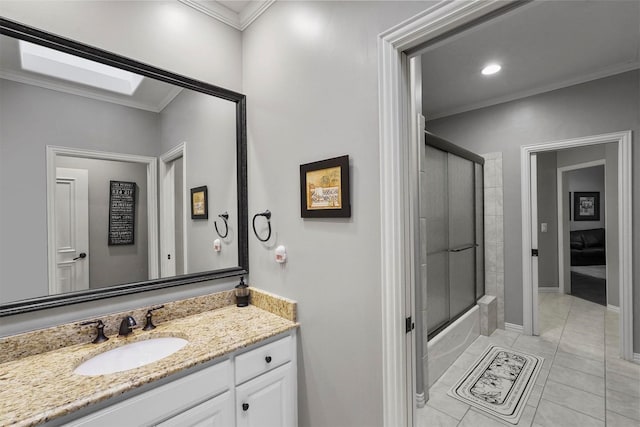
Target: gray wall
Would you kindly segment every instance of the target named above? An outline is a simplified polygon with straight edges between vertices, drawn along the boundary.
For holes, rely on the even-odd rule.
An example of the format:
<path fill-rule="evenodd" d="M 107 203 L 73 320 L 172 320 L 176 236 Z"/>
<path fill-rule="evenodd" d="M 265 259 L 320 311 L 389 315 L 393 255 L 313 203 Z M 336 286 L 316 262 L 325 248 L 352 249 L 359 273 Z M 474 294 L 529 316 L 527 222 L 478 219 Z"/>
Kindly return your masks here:
<path fill-rule="evenodd" d="M 238 265 L 237 238 L 237 204 L 235 103 L 193 91 L 183 90 L 160 114 L 160 131 L 161 151 L 166 152 L 182 142 L 186 142 L 187 193 L 185 195 L 189 204 L 191 195 L 189 189 L 206 185 L 208 190 L 208 220 L 194 220 L 189 213 L 184 219 L 187 224 L 185 240 L 188 262 L 187 273 L 230 267 Z M 223 241 L 221 252 L 214 252 L 213 243 L 218 236 L 214 227 L 214 221 L 218 221 L 218 229 L 223 232 L 224 228 L 218 215 L 226 211 L 229 213 L 229 234 Z"/>
<path fill-rule="evenodd" d="M 47 275 L 46 146 L 50 145 L 143 155 L 156 155 L 158 136 L 157 114 L 14 82 L 0 79 L 0 184 L 0 262 L 0 293 L 2 302 L 48 295 Z M 24 253 L 29 253 L 28 269 L 25 263 Z"/>
<path fill-rule="evenodd" d="M 89 281 L 91 289 L 117 284 L 138 282 L 148 280 L 148 258 L 147 183 L 146 164 L 58 156 L 56 167 L 88 169 L 89 215 L 89 248 L 88 252 L 89 272 Z M 108 246 L 110 180 L 136 182 L 135 229 L 133 245 Z"/>
<path fill-rule="evenodd" d="M 382 422 L 382 362 L 380 254 L 380 233 L 377 34 L 434 4 L 418 2 L 276 2 L 243 33 L 243 74 L 248 110 L 249 214 L 271 209 L 274 235 L 268 244 L 262 244 L 250 233 L 251 284 L 298 301 L 298 313 L 301 324 L 299 344 L 299 426 L 380 426 Z M 299 165 L 345 154 L 350 156 L 352 217 L 347 219 L 304 219 L 300 218 Z M 273 249 L 278 244 L 286 245 L 289 259 L 285 265 L 275 263 Z M 291 25 L 302 20 L 304 25 Z"/>
<path fill-rule="evenodd" d="M 640 129 L 639 84 L 640 74 L 638 70 L 498 105 L 429 122 L 427 127 L 432 131 L 464 147 L 476 152 L 502 151 L 504 169 L 505 263 L 506 322 L 522 325 L 522 267 L 520 187 L 520 149 L 521 145 L 627 130 L 633 130 L 635 139 Z M 638 277 L 640 266 L 640 173 L 634 173 L 634 212 L 633 216 L 634 230 L 634 319 L 635 352 L 640 351 L 640 281 Z M 640 150 L 633 150 L 634 165 L 640 164 Z"/>
<path fill-rule="evenodd" d="M 605 172 L 603 166 L 597 166 L 569 171 L 565 174 L 568 181 L 568 189 L 571 193 L 572 201 L 572 214 L 570 220 L 570 231 L 600 228 L 605 228 L 605 215 L 606 211 L 605 206 L 607 196 L 605 190 Z M 575 221 L 575 192 L 600 192 L 599 209 L 600 220 L 596 221 Z"/>
<path fill-rule="evenodd" d="M 557 160 L 555 151 L 548 153 L 539 153 L 537 156 L 537 178 L 538 200 L 538 240 L 539 256 L 538 260 L 539 282 L 539 287 L 558 287 L 558 258 L 557 195 Z M 547 232 L 541 232 L 541 223 L 547 223 Z"/>
<path fill-rule="evenodd" d="M 0 15 L 36 27 L 156 66 L 238 91 L 242 90 L 242 37 L 240 32 L 176 1 L 128 2 L 1 1 Z M 0 336 L 128 309 L 231 288 L 238 280 L 232 279 L 180 287 L 46 310 L 3 318 L 0 324 Z M 0 235 L 6 236 L 7 225 L 28 224 L 40 242 L 35 244 L 20 245 L 23 239 L 11 238 L 19 250 L 28 250 L 45 257 L 46 253 L 44 197 L 37 209 L 31 211 L 23 210 L 21 215 L 0 213 Z M 0 164 L 1 202 L 4 206 L 5 182 L 22 182 L 27 189 L 45 182 L 44 159 L 37 156 L 39 148 L 30 146 L 25 142 L 19 151 L 25 150 L 24 157 L 37 167 L 34 171 L 6 174 L 6 163 Z M 46 269 L 41 274 L 28 281 L 21 278 L 17 283 L 27 283 L 33 281 L 43 287 L 36 295 L 46 294 Z M 20 153 L 0 147 L 0 161 Z M 7 127 L 3 121 L 0 126 L 0 140 L 5 141 Z M 104 131 L 109 137 L 118 129 L 97 127 L 95 131 Z M 118 22 L 118 31 L 114 31 L 112 25 L 104 25 L 105 22 Z M 20 262 L 21 274 L 32 267 Z M 18 202 L 25 202 L 30 195 L 25 192 Z M 38 122 L 32 122 L 28 129 L 41 126 Z M 29 109 L 39 109 L 38 104 L 32 104 Z M 4 271 L 6 263 L 0 264 L 0 271 Z M 112 151 L 125 151 L 116 146 Z M 6 92 L 0 92 L 0 98 L 4 98 Z M 5 260 L 4 254 L 0 254 L 0 260 Z M 68 145 L 65 140 L 58 145 Z"/>

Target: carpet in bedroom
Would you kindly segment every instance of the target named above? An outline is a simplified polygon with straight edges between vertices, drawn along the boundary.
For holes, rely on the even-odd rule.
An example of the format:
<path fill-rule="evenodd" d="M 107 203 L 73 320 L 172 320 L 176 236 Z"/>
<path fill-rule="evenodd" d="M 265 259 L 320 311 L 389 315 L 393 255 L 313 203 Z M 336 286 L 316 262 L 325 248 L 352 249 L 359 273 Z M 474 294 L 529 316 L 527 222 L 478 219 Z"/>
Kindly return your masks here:
<path fill-rule="evenodd" d="M 578 273 L 571 271 L 571 293 L 572 295 L 595 303 L 606 306 L 606 280 Z"/>

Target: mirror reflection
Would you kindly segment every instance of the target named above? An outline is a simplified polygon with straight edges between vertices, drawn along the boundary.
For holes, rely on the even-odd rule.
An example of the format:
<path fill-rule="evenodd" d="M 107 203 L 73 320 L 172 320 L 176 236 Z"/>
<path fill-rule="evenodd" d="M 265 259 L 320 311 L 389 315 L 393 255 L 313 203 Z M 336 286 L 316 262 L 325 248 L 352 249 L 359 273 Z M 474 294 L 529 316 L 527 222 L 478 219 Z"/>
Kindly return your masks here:
<path fill-rule="evenodd" d="M 0 39 L 0 304 L 64 292 L 93 289 L 239 266 L 236 103 L 2 35 Z M 191 189 L 206 188 L 206 199 L 192 200 Z M 192 215 L 192 205 L 208 215 Z M 228 220 L 219 217 L 228 212 Z"/>

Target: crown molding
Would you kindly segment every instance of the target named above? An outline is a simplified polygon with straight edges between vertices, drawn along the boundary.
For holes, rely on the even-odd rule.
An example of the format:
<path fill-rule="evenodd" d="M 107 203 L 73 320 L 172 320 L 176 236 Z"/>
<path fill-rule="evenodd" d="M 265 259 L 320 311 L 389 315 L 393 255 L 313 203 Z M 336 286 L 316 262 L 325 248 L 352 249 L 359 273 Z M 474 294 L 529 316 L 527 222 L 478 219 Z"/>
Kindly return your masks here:
<path fill-rule="evenodd" d="M 205 4 L 202 0 L 178 0 L 179 2 L 211 17 L 238 30 L 243 31 L 277 0 L 253 1 L 246 7 L 239 14 L 214 1 L 209 1 Z"/>
<path fill-rule="evenodd" d="M 252 23 L 273 4 L 277 0 L 264 0 L 266 1 L 248 3 L 250 4 L 247 7 L 239 13 L 240 26 L 240 30 L 243 31 Z"/>

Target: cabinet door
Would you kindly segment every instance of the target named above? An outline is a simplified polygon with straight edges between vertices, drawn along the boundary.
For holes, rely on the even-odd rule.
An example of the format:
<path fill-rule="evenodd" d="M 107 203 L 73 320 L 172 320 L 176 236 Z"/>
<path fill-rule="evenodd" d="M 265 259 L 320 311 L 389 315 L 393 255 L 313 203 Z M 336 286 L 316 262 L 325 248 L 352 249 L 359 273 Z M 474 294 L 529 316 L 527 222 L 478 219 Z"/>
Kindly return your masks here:
<path fill-rule="evenodd" d="M 236 413 L 237 427 L 295 427 L 295 414 L 292 377 L 294 374 L 291 363 L 286 363 L 285 365 L 259 376 L 236 388 Z"/>
<path fill-rule="evenodd" d="M 234 425 L 233 418 L 234 416 L 231 392 L 227 391 L 221 395 L 206 401 L 190 409 L 159 424 L 158 427 L 226 427 Z"/>

